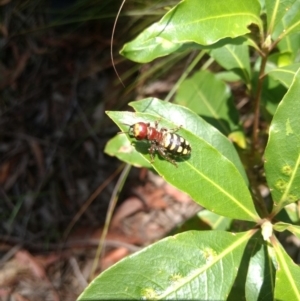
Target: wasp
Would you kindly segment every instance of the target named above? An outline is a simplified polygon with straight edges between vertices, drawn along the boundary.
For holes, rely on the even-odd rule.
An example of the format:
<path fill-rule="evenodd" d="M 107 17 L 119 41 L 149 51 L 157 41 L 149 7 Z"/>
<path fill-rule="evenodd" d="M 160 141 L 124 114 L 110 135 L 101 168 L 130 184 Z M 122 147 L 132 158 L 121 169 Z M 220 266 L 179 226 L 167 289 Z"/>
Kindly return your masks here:
<path fill-rule="evenodd" d="M 177 167 L 177 164 L 174 159 L 171 158 L 171 156 L 188 156 L 191 152 L 191 146 L 189 142 L 185 139 L 179 135 L 174 132 L 178 131 L 181 127 L 181 126 L 169 130 L 165 128 L 158 129 L 158 125 L 159 121 L 155 121 L 155 127 L 151 126 L 150 123 L 138 122 L 134 124 L 129 127 L 128 134 L 131 138 L 135 138 L 137 140 L 148 140 L 151 145 L 149 150 L 151 161 L 149 162 L 153 163 L 156 150 L 164 159 L 165 159 Z"/>

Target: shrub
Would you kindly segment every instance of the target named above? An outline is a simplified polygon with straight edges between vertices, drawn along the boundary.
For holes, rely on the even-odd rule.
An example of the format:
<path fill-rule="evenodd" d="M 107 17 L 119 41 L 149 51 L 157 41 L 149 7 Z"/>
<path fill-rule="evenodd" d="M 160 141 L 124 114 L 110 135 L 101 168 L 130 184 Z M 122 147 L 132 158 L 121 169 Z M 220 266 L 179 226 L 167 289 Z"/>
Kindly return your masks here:
<path fill-rule="evenodd" d="M 152 168 L 167 181 L 190 196 L 196 202 L 206 208 L 205 215 L 211 226 L 211 231 L 189 231 L 168 237 L 121 261 L 98 276 L 77 300 L 112 299 L 178 299 L 221 300 L 300 300 L 300 270 L 287 253 L 276 236 L 276 232 L 288 231 L 300 238 L 298 201 L 300 197 L 300 120 L 300 73 L 299 69 L 300 19 L 300 2 L 293 0 L 288 1 L 256 0 L 183 0 L 165 14 L 161 20 L 147 28 L 134 40 L 124 46 L 121 53 L 129 59 L 141 63 L 146 63 L 163 56 L 199 51 L 188 71 L 192 70 L 205 54 L 223 68 L 218 72 L 209 71 L 206 64 L 188 77 L 189 72 L 185 72 L 179 82 L 173 104 L 152 97 L 130 103 L 135 112 L 106 112 L 123 132 L 128 132 L 128 126 L 141 121 L 152 122 L 159 120 L 159 127 L 170 129 L 182 124 L 177 133 L 192 144 L 191 156 L 176 158 L 178 168 L 159 155 L 151 164 L 147 143 L 137 141 L 127 135 L 118 135 L 108 143 L 105 151 L 130 164 Z M 245 94 L 252 107 L 242 113 L 249 119 L 253 116 L 252 134 L 245 132 L 234 101 L 230 82 L 242 81 Z M 261 194 L 261 185 L 266 185 L 270 191 L 271 202 L 267 203 Z M 243 232 L 233 231 L 232 220 L 245 221 Z M 257 174 L 262 168 L 264 162 L 264 173 L 259 178 Z"/>

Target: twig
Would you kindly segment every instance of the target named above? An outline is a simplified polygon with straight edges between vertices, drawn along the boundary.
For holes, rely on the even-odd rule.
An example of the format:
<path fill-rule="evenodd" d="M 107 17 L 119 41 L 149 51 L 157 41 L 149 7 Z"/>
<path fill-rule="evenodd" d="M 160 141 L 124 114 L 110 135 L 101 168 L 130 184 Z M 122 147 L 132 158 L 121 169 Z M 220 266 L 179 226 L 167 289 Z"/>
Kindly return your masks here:
<path fill-rule="evenodd" d="M 267 61 L 267 55 L 262 56 L 262 60 L 260 68 L 258 84 L 256 94 L 254 100 L 254 110 L 253 108 L 254 114 L 253 132 L 252 135 L 252 154 L 254 157 L 255 150 L 257 149 L 258 143 L 259 122 L 260 114 L 260 104 L 261 96 L 263 85 L 263 80 L 266 65 Z"/>
<path fill-rule="evenodd" d="M 91 271 L 90 276 L 91 281 L 94 277 L 95 272 L 98 265 L 98 262 L 103 248 L 108 230 L 111 220 L 114 209 L 118 200 L 119 194 L 122 189 L 127 178 L 129 172 L 131 168 L 131 165 L 127 164 L 126 165 L 123 170 L 115 187 L 110 200 L 110 204 L 107 213 L 105 223 L 99 243 Z"/>

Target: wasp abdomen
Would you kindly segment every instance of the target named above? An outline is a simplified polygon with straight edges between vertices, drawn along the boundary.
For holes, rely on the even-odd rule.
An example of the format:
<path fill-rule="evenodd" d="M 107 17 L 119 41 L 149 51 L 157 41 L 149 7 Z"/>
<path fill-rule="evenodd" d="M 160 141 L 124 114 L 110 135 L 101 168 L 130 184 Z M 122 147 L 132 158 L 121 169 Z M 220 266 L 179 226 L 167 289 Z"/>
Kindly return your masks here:
<path fill-rule="evenodd" d="M 191 153 L 191 147 L 188 141 L 186 140 L 182 137 L 177 134 L 173 133 L 167 133 L 163 136 L 162 142 L 161 146 L 162 145 L 165 149 L 173 154 L 182 155 L 187 155 Z"/>

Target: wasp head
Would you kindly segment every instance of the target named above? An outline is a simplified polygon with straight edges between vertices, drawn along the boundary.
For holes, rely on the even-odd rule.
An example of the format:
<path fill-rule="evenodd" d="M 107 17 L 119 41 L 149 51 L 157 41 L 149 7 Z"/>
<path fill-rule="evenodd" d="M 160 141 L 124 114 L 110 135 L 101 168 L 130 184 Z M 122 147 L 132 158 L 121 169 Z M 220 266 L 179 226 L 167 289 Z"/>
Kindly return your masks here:
<path fill-rule="evenodd" d="M 132 125 L 129 125 L 129 127 L 128 132 L 119 132 L 118 134 L 126 133 L 130 136 L 129 137 L 139 140 L 147 139 L 148 129 L 149 125 L 148 123 L 140 122 L 139 122 Z M 129 124 L 124 124 L 127 125 Z"/>
<path fill-rule="evenodd" d="M 139 122 L 130 126 L 129 129 L 128 133 L 130 137 L 134 138 L 138 140 L 142 140 L 147 138 L 147 136 L 149 124 L 143 122 Z"/>

